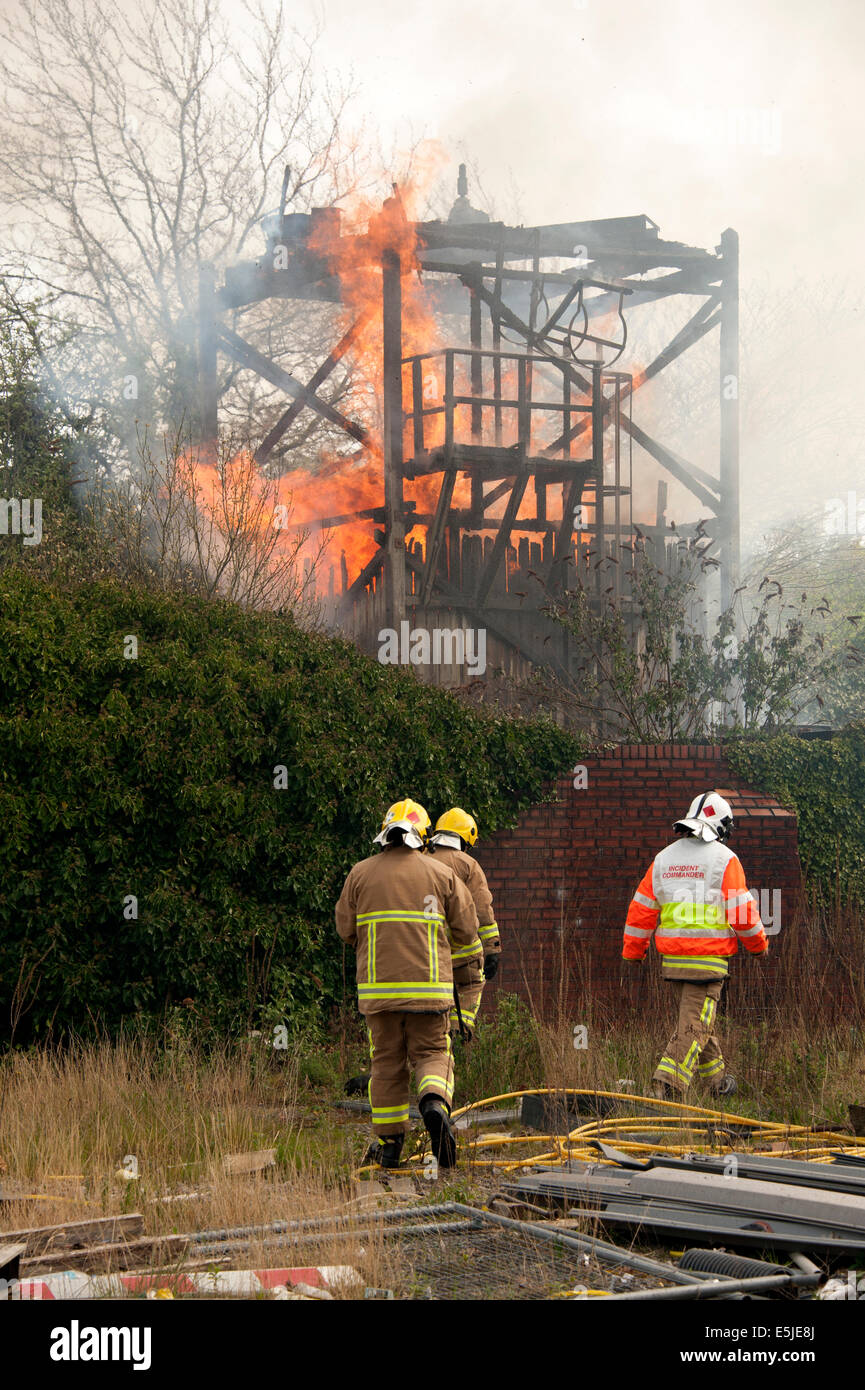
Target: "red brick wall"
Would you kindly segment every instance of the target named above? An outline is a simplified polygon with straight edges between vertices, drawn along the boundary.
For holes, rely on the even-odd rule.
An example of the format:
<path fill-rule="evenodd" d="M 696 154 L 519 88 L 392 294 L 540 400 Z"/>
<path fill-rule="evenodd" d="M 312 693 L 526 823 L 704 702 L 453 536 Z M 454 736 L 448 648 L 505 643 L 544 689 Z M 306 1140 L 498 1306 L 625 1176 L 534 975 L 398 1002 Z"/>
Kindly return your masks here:
<path fill-rule="evenodd" d="M 530 809 L 515 828 L 480 840 L 476 854 L 487 875 L 503 940 L 502 974 L 488 988 L 519 993 L 549 1016 L 561 1005 L 569 1008 L 588 991 L 594 998 L 611 1000 L 619 991 L 622 930 L 630 898 L 655 854 L 674 838 L 673 821 L 685 814 L 693 797 L 709 789 L 721 792 L 734 807 L 735 827 L 730 844 L 743 863 L 749 888 L 764 890 L 771 905 L 774 890 L 780 890 L 782 919 L 789 921 L 801 893 L 796 818 L 766 795 L 737 783 L 719 747 L 694 745 L 631 745 L 585 760 L 587 786 L 575 789 L 573 772 L 557 781 L 556 801 Z"/>

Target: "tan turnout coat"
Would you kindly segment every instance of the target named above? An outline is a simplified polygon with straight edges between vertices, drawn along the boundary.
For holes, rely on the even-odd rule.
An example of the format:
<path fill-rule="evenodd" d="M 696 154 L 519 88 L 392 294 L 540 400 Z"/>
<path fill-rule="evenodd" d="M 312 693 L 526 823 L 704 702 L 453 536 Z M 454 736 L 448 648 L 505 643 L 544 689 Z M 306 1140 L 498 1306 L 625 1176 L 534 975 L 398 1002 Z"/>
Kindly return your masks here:
<path fill-rule="evenodd" d="M 485 955 L 500 954 L 501 948 L 498 925 L 495 918 L 491 894 L 483 870 L 478 862 L 462 850 L 446 846 L 435 846 L 432 852 L 435 861 L 452 869 L 465 885 L 475 905 L 478 921 L 478 936 Z M 466 957 L 455 951 L 455 960 Z"/>
<path fill-rule="evenodd" d="M 452 944 L 455 951 L 472 945 L 480 956 L 475 907 L 463 883 L 453 869 L 431 856 L 398 844 L 356 864 L 349 873 L 335 910 L 336 926 L 340 937 L 356 950 L 358 1000 L 360 1012 L 367 1015 L 387 1011 L 444 1012 L 453 1004 Z"/>

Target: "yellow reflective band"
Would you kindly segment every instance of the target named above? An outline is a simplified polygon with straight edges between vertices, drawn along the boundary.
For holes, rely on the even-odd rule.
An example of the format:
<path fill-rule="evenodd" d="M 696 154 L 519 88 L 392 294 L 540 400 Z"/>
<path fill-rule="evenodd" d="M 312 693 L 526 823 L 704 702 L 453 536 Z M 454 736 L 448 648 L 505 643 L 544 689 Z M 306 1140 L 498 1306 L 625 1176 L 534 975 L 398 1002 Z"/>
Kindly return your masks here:
<path fill-rule="evenodd" d="M 687 1085 L 691 1078 L 691 1073 L 687 1071 L 671 1058 L 665 1056 L 660 1061 L 657 1068 L 657 1072 L 665 1072 L 678 1079 L 683 1080 Z"/>
<path fill-rule="evenodd" d="M 408 998 L 423 1000 L 440 1001 L 447 1004 L 453 1004 L 453 988 L 449 982 L 408 981 L 395 983 L 368 982 L 358 983 L 358 995 L 361 1000 Z"/>
<path fill-rule="evenodd" d="M 650 909 L 657 909 L 659 905 L 656 899 L 647 896 L 639 891 L 634 894 L 634 901 Z"/>
<path fill-rule="evenodd" d="M 699 1063 L 697 1070 L 701 1076 L 709 1076 L 725 1070 L 725 1064 L 723 1058 L 719 1058 L 709 1063 Z"/>
<path fill-rule="evenodd" d="M 418 1085 L 418 1095 L 420 1099 L 425 1091 L 434 1087 L 444 1091 L 444 1097 L 449 1103 L 453 1094 L 453 1082 L 450 1082 L 443 1078 L 432 1075 L 422 1078 Z"/>
<path fill-rule="evenodd" d="M 727 961 L 725 957 L 688 955 L 684 956 L 670 955 L 665 954 L 663 958 L 664 965 L 673 968 L 689 969 L 695 967 L 718 970 L 726 975 L 728 968 Z"/>
<path fill-rule="evenodd" d="M 485 939 L 499 935 L 499 929 L 496 922 L 479 926 L 478 934 L 481 939 Z"/>
<path fill-rule="evenodd" d="M 734 893 L 726 897 L 725 901 L 727 906 L 745 905 L 749 902 L 755 902 L 750 892 L 745 891 Z"/>
<path fill-rule="evenodd" d="M 452 957 L 454 961 L 458 961 L 482 955 L 483 949 L 479 941 L 476 941 L 467 946 L 460 947 L 452 951 Z"/>
<path fill-rule="evenodd" d="M 372 1107 L 372 1111 L 373 1117 L 380 1119 L 385 1118 L 400 1120 L 408 1120 L 409 1116 L 409 1107 L 407 1103 L 406 1104 L 394 1107 Z"/>
<path fill-rule="evenodd" d="M 712 997 L 707 996 L 701 1009 L 700 1020 L 704 1025 L 711 1026 L 713 1020 L 716 1001 Z"/>
<path fill-rule="evenodd" d="M 735 935 L 733 927 L 728 924 L 720 924 L 716 926 L 692 925 L 685 923 L 674 922 L 660 926 L 656 932 L 657 939 L 663 941 L 669 938 L 686 937 L 690 939 L 702 937 L 713 938 L 727 938 Z"/>
<path fill-rule="evenodd" d="M 685 1072 L 689 1077 L 693 1074 L 694 1065 L 701 1049 L 701 1045 L 699 1041 L 695 1041 L 689 1049 L 682 1065 Z"/>
<path fill-rule="evenodd" d="M 370 924 L 367 948 L 368 962 L 368 977 L 370 982 L 374 982 L 376 978 L 376 933 L 377 929 L 376 922 L 372 921 Z"/>
<path fill-rule="evenodd" d="M 369 913 L 357 914 L 356 920 L 358 924 L 367 924 L 376 922 L 405 921 L 412 921 L 444 923 L 445 919 L 444 915 L 439 913 L 429 913 L 425 911 L 393 910 L 383 910 Z"/>
<path fill-rule="evenodd" d="M 713 904 L 702 903 L 698 900 L 678 900 L 665 902 L 661 907 L 660 917 L 662 924 L 666 926 L 690 923 L 695 925 L 726 924 L 722 906 Z"/>

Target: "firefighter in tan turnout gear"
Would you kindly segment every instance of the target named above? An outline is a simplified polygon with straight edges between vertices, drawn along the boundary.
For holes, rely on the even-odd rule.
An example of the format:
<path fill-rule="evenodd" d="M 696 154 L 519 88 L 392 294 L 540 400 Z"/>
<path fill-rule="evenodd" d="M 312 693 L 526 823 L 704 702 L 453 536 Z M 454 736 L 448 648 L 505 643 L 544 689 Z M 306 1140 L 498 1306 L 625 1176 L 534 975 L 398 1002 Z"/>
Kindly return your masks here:
<path fill-rule="evenodd" d="M 674 1099 L 685 1094 L 695 1074 L 710 1083 L 716 1096 L 732 1095 L 737 1090 L 735 1080 L 727 1074 L 721 1048 L 714 1031 L 715 1016 L 730 957 L 736 953 L 740 942 L 753 954 L 764 955 L 769 946 L 756 904 L 748 891 L 742 864 L 724 843 L 733 827 L 732 807 L 714 791 L 695 798 L 684 818 L 673 826 L 680 836 L 658 854 L 640 883 L 629 908 L 624 934 L 623 958 L 631 963 L 644 960 L 652 936 L 663 959 L 663 975 L 677 991 L 678 1025 L 654 1074 L 653 1089 L 658 1098 Z"/>
<path fill-rule="evenodd" d="M 453 869 L 465 885 L 475 906 L 478 922 L 478 942 L 453 949 L 454 985 L 460 1008 L 450 1010 L 450 1028 L 452 1033 L 462 1032 L 466 1042 L 470 1040 L 475 1028 L 485 981 L 493 978 L 498 969 L 501 950 L 499 931 L 485 874 L 479 864 L 465 851 L 476 844 L 478 837 L 477 825 L 473 817 L 456 806 L 441 815 L 436 823 L 435 832 L 430 838 L 428 848 L 437 861 Z"/>
<path fill-rule="evenodd" d="M 356 864 L 349 872 L 335 911 L 338 935 L 356 951 L 359 1008 L 367 1023 L 371 1052 L 370 1101 L 377 1144 L 374 1157 L 384 1167 L 396 1167 L 409 1126 L 409 1067 L 414 1068 L 421 1114 L 436 1158 L 442 1167 L 453 1167 L 457 1151 L 449 1119 L 453 1088 L 453 1064 L 447 1018 L 454 1000 L 451 951 L 478 945 L 474 905 L 455 871 L 423 852 L 431 822 L 423 807 L 407 798 L 390 806 L 376 840 L 381 852 Z"/>

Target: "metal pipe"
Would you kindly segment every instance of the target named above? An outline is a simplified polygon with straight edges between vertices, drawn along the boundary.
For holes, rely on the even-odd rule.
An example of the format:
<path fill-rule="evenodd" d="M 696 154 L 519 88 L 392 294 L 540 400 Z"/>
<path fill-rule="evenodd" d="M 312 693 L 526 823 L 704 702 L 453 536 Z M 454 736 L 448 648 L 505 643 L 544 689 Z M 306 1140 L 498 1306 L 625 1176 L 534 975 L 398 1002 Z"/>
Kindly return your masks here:
<path fill-rule="evenodd" d="M 199 1244 L 210 1242 L 230 1241 L 235 1237 L 289 1233 L 293 1231 L 315 1230 L 331 1224 L 338 1226 L 348 1225 L 353 1221 L 370 1222 L 370 1213 L 360 1214 L 333 1215 L 296 1221 L 280 1221 L 259 1225 L 207 1230 L 188 1234 L 186 1238 L 192 1243 Z M 400 1220 L 410 1216 L 425 1215 L 444 1215 L 453 1212 L 453 1203 L 422 1205 L 384 1211 L 378 1214 L 377 1220 Z"/>
<path fill-rule="evenodd" d="M 298 1244 L 319 1243 L 333 1236 L 350 1236 L 363 1240 L 369 1240 L 375 1235 L 428 1235 L 444 1231 L 450 1233 L 478 1228 L 478 1222 L 466 1219 L 449 1222 L 433 1222 L 394 1226 L 370 1227 L 343 1231 L 338 1229 L 331 1231 L 312 1231 L 296 1234 L 275 1235 L 261 1239 L 258 1243 L 263 1247 L 283 1247 Z M 202 1256 L 218 1254 L 251 1242 L 252 1237 L 240 1237 L 232 1240 L 215 1242 L 200 1247 Z"/>
<path fill-rule="evenodd" d="M 692 1299 L 696 1300 L 727 1296 L 734 1293 L 754 1292 L 787 1286 L 812 1287 L 818 1283 L 820 1275 L 770 1275 L 731 1280 L 713 1277 L 710 1281 L 687 1287 L 642 1290 L 628 1293 L 608 1295 L 608 1300 L 651 1301 L 678 1301 Z"/>

